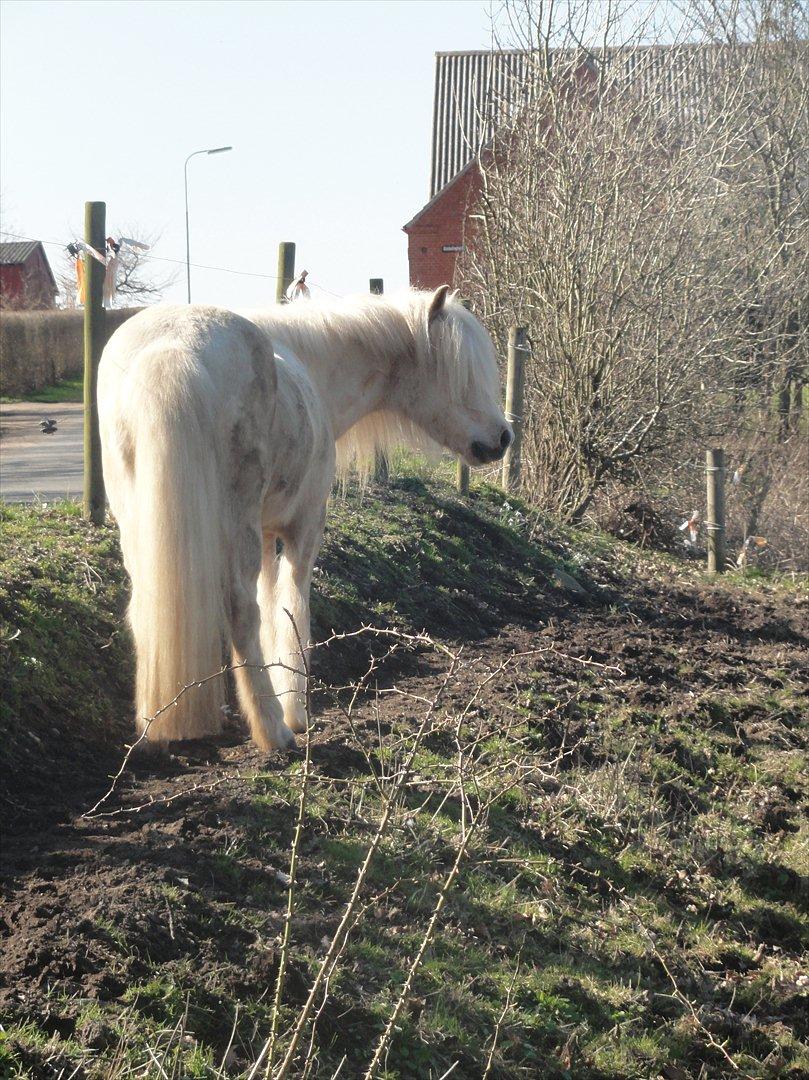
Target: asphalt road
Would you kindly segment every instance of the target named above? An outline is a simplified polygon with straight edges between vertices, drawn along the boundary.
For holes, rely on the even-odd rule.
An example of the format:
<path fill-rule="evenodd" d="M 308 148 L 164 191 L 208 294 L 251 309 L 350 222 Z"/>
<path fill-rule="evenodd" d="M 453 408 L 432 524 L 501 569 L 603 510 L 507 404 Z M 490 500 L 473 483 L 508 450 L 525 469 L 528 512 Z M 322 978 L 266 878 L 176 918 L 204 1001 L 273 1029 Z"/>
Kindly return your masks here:
<path fill-rule="evenodd" d="M 0 406 L 0 498 L 9 502 L 51 501 L 62 498 L 81 498 L 83 485 L 83 407 L 81 403 L 45 404 L 23 403 Z M 44 418 L 51 418 L 57 421 L 57 431 L 51 435 L 42 435 L 39 422 Z"/>

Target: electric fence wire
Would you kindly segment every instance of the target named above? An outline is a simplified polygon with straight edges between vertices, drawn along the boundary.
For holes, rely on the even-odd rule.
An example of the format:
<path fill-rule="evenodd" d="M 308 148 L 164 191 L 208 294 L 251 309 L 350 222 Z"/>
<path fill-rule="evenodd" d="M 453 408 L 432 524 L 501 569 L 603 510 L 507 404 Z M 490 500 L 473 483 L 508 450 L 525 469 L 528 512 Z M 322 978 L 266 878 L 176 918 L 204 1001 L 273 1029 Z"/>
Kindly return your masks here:
<path fill-rule="evenodd" d="M 206 264 L 191 262 L 190 265 L 196 269 L 227 273 L 234 275 L 251 277 L 274 281 L 278 281 L 278 276 Z M 49 240 L 39 240 L 4 230 L 0 230 L 0 235 L 24 242 L 39 242 L 45 245 L 62 249 L 66 249 L 66 245 L 61 242 Z M 188 265 L 187 260 L 158 256 L 150 254 L 142 258 L 182 266 Z M 313 282 L 314 287 L 327 294 L 336 298 L 342 298 L 343 294 L 336 293 L 318 284 Z"/>

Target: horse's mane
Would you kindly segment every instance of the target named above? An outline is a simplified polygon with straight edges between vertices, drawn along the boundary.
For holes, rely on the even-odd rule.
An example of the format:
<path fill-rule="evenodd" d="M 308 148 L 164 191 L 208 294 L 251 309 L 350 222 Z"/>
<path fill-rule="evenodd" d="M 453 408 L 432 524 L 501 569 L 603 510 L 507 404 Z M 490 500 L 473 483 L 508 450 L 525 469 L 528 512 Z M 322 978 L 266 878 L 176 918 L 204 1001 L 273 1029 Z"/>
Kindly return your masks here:
<path fill-rule="evenodd" d="M 499 389 L 495 357 L 489 336 L 481 324 L 453 297 L 448 297 L 440 314 L 430 324 L 428 318 L 433 292 L 408 290 L 386 296 L 364 295 L 325 301 L 300 302 L 244 314 L 265 326 L 274 339 L 284 343 L 303 358 L 314 354 L 327 366 L 331 355 L 336 359 L 349 347 L 367 358 L 382 357 L 417 387 L 432 388 L 449 402 L 461 401 L 472 388 L 483 388 L 499 401 Z M 400 414 L 383 408 L 364 417 L 344 434 L 337 444 L 338 472 L 343 478 L 352 470 L 366 476 L 373 468 L 377 454 L 404 444 L 434 455 L 441 450 L 419 426 Z"/>

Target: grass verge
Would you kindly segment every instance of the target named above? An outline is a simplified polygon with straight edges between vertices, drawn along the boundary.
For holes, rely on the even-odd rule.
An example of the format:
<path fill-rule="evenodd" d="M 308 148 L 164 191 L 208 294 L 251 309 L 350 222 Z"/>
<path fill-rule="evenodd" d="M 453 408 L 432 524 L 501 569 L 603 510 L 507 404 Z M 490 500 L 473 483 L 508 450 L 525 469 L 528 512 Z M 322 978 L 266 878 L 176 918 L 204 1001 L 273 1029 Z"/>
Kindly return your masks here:
<path fill-rule="evenodd" d="M 83 401 L 83 375 L 78 375 L 28 393 L 23 398 L 0 397 L 0 404 L 14 404 L 21 401 L 38 402 L 50 404 L 79 403 Z"/>
<path fill-rule="evenodd" d="M 769 579 L 710 582 L 693 566 L 588 532 L 564 530 L 487 487 L 463 503 L 441 483 L 418 479 L 334 502 L 313 603 L 319 636 L 365 623 L 414 633 L 426 627 L 441 648 L 424 647 L 395 668 L 377 667 L 359 697 L 340 689 L 319 694 L 311 760 L 263 758 L 242 745 L 192 752 L 128 777 L 110 818 L 82 819 L 37 840 L 38 851 L 17 852 L 6 890 L 0 1065 L 10 1075 L 247 1077 L 272 1027 L 274 990 L 282 957 L 286 966 L 272 1076 L 277 1073 L 308 992 L 326 961 L 374 837 L 389 813 L 347 933 L 288 1076 L 363 1076 L 384 1031 L 397 1018 L 376 1075 L 401 1080 L 447 1075 L 467 1078 L 802 1077 L 809 1068 L 806 1018 L 807 866 L 806 691 L 807 599 L 804 585 Z M 18 746 L 26 723 L 76 725 L 94 694 L 92 727 L 102 729 L 128 688 L 127 648 L 120 621 L 125 589 L 112 530 L 90 531 L 73 510 L 13 508 L 8 513 L 1 600 L 12 702 L 9 746 Z M 368 663 L 369 640 L 361 638 L 315 657 L 320 680 L 355 684 Z M 291 844 L 300 807 L 302 825 L 288 947 L 283 947 Z M 121 652 L 96 674 L 107 631 L 119 630 Z M 578 578 L 585 595 L 560 585 L 559 570 Z M 430 941 L 423 935 L 445 892 Z"/>

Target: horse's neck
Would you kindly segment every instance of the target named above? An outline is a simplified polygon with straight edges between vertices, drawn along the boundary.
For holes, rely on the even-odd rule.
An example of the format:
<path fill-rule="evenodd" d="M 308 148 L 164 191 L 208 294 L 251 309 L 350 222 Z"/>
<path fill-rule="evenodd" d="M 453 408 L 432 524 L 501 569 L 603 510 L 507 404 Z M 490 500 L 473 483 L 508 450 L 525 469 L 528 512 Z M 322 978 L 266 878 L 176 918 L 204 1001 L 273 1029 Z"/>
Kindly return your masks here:
<path fill-rule="evenodd" d="M 377 342 L 365 323 L 360 333 L 350 314 L 343 314 L 334 325 L 315 332 L 300 318 L 269 311 L 254 319 L 270 334 L 274 346 L 282 352 L 287 349 L 303 363 L 318 392 L 329 415 L 334 435 L 338 439 L 365 417 L 382 407 L 397 363 L 402 359 L 381 331 Z"/>

